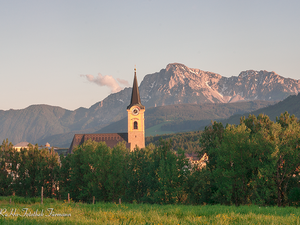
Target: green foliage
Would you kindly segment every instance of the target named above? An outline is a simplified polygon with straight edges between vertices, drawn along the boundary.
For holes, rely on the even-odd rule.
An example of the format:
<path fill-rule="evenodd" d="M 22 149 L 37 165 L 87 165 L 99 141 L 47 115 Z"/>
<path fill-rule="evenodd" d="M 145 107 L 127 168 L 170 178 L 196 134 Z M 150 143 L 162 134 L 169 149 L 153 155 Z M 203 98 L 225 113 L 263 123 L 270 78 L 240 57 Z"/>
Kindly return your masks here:
<path fill-rule="evenodd" d="M 204 169 L 193 168 L 188 180 L 187 189 L 188 196 L 187 202 L 190 204 L 205 204 L 203 205 L 210 204 L 215 204 L 220 202 L 213 200 L 212 195 L 216 189 L 211 175 L 211 171 L 206 168 L 208 167 L 202 168 Z"/>
<path fill-rule="evenodd" d="M 300 164 L 300 129 L 299 122 L 295 116 L 290 116 L 287 112 L 278 117 L 276 123 L 270 120 L 268 116 L 262 115 L 257 116 L 251 115 L 248 118 L 242 117 L 239 126 L 227 125 L 225 129 L 221 123 L 214 122 L 212 125 L 206 128 L 200 140 L 201 145 L 210 158 L 207 167 L 210 172 L 208 180 L 211 181 L 203 187 L 203 182 L 198 181 L 203 188 L 213 190 L 211 194 L 211 199 L 223 204 L 263 204 L 272 205 L 276 203 L 279 207 L 288 203 L 288 194 L 295 184 L 291 181 L 299 177 L 298 173 Z M 294 197 L 294 194 L 289 195 Z"/>
<path fill-rule="evenodd" d="M 211 172 L 216 166 L 216 162 L 217 158 L 215 149 L 217 149 L 219 145 L 223 138 L 224 128 L 222 123 L 217 123 L 219 122 L 213 121 L 211 126 L 207 126 L 201 136 L 199 142 L 205 153 L 206 152 L 209 156 L 209 161 L 208 168 L 209 168 Z"/>
<path fill-rule="evenodd" d="M 126 149 L 125 144 L 118 144 L 118 145 L 112 148 L 111 154 L 108 165 L 108 171 L 107 178 L 105 184 L 106 189 L 108 193 L 108 200 L 110 201 L 117 202 L 119 198 L 120 198 L 125 194 L 126 182 L 126 175 L 127 165 L 129 157 L 128 156 L 129 151 L 130 150 Z"/>
<path fill-rule="evenodd" d="M 184 150 L 186 154 L 187 153 L 192 153 L 201 152 L 202 148 L 201 150 L 199 143 L 200 136 L 201 138 L 202 131 L 195 131 L 193 132 L 179 133 L 173 134 L 154 136 L 146 137 L 145 139 L 146 145 L 150 144 L 151 143 L 157 146 L 159 146 L 161 140 L 165 140 L 167 141 L 171 140 L 171 146 L 170 146 L 172 150 L 177 152 L 180 149 Z"/>
<path fill-rule="evenodd" d="M 44 196 L 51 198 L 57 188 L 57 184 L 56 183 L 59 164 L 58 163 L 58 156 L 53 150 L 49 151 L 48 149 L 39 149 L 37 145 L 35 146 L 29 145 L 29 149 L 21 149 L 20 152 L 16 152 L 15 157 L 16 166 L 14 186 L 15 194 L 21 196 L 36 197 L 34 196 L 40 195 L 41 187 L 44 187 Z"/>
<path fill-rule="evenodd" d="M 127 187 L 125 191 L 124 200 L 130 202 L 136 202 L 138 203 L 147 202 L 148 198 L 148 194 L 152 185 L 150 174 L 151 174 L 151 167 L 153 151 L 155 147 L 154 145 L 149 145 L 143 149 L 137 149 L 129 154 L 129 160 L 127 172 L 126 176 L 127 178 Z"/>
<path fill-rule="evenodd" d="M 12 193 L 11 182 L 12 184 L 13 178 L 12 171 L 13 167 L 12 162 L 12 156 L 14 153 L 11 142 L 9 144 L 7 138 L 6 141 L 5 139 L 0 147 L 0 196 L 11 195 Z"/>
<path fill-rule="evenodd" d="M 292 206 L 293 205 L 299 206 L 300 202 L 300 188 L 298 187 L 293 187 L 289 193 L 288 198 Z"/>
<path fill-rule="evenodd" d="M 61 173 L 62 179 L 68 182 L 60 182 L 61 195 L 65 197 L 67 192 L 71 194 L 73 200 L 78 201 L 90 202 L 94 196 L 101 201 L 107 201 L 118 202 L 119 198 L 131 202 L 145 202 L 165 204 L 166 203 L 183 203 L 186 199 L 186 194 L 185 190 L 189 172 L 188 163 L 182 151 L 176 154 L 172 151 L 170 142 L 163 142 L 157 147 L 150 145 L 144 149 L 137 149 L 131 153 L 123 144 L 119 144 L 111 149 L 101 142 L 99 143 L 88 140 L 83 145 L 79 146 L 74 150 L 74 154 L 70 155 L 67 159 L 61 161 L 62 163 L 61 169 L 67 173 L 67 178 L 65 173 Z M 68 165 L 71 168 L 67 169 Z"/>
<path fill-rule="evenodd" d="M 256 156 L 256 148 L 255 143 L 250 138 L 250 130 L 243 124 L 236 127 L 229 125 L 224 131 L 222 139 L 217 147 L 211 150 L 211 153 L 216 156 L 216 166 L 212 173 L 217 190 L 212 197 L 219 200 L 219 202 L 225 204 L 229 204 L 233 203 L 237 206 L 241 204 L 249 204 L 249 196 L 251 196 L 251 186 L 248 185 L 256 174 L 255 168 L 256 169 L 258 159 Z"/>
<path fill-rule="evenodd" d="M 58 172 L 59 168 L 58 155 L 53 150 L 49 151 L 48 149 L 39 149 L 37 145 L 35 146 L 30 145 L 28 149 L 21 149 L 19 152 L 14 149 L 12 144 L 5 140 L 0 147 L 1 163 L 1 172 L 0 176 L 1 190 L 1 195 L 9 195 L 13 193 L 19 196 L 36 197 L 34 196 L 40 195 L 41 187 L 44 187 L 44 197 L 52 197 L 57 189 Z"/>
<path fill-rule="evenodd" d="M 185 198 L 185 192 L 187 180 L 189 173 L 189 166 L 187 160 L 185 159 L 184 152 L 180 150 L 175 155 L 171 148 L 171 142 L 162 141 L 158 148 L 154 149 L 152 157 L 153 162 L 150 170 L 152 174 L 150 177 L 152 185 L 151 186 L 149 195 L 152 203 L 156 203 L 163 204 L 167 203 L 171 204 L 184 202 Z"/>
<path fill-rule="evenodd" d="M 75 201 L 82 201 L 87 202 L 91 201 L 93 196 L 95 196 L 102 201 L 117 200 L 116 192 L 119 194 L 120 189 L 124 188 L 124 183 L 123 174 L 125 170 L 124 165 L 125 159 L 123 159 L 125 151 L 129 151 L 125 147 L 120 145 L 116 146 L 112 149 L 106 146 L 106 144 L 102 142 L 99 143 L 88 140 L 82 145 L 77 147 L 72 155 L 68 155 L 67 159 L 62 161 L 62 165 L 61 168 L 68 173 L 61 173 L 62 179 L 60 180 L 67 180 L 67 182 L 61 184 L 62 190 L 62 195 L 65 196 L 69 193 Z"/>

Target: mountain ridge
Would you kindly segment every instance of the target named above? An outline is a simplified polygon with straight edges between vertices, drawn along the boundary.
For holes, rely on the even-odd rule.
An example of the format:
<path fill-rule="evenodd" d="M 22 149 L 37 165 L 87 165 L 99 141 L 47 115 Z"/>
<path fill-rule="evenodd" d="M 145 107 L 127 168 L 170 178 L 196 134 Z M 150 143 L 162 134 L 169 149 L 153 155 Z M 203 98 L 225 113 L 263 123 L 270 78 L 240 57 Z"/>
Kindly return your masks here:
<path fill-rule="evenodd" d="M 147 108 L 159 106 L 179 104 L 225 103 L 229 102 L 259 100 L 270 100 L 275 101 L 282 100 L 289 95 L 299 93 L 300 89 L 300 81 L 282 77 L 274 72 L 260 71 L 243 71 L 236 77 L 225 78 L 216 73 L 203 71 L 199 69 L 193 69 L 178 63 L 171 63 L 166 66 L 166 68 L 152 74 L 147 74 L 142 81 L 139 88 L 141 97 L 142 104 Z M 47 137 L 66 133 L 83 132 L 89 131 L 90 132 L 96 131 L 111 123 L 126 117 L 127 113 L 126 108 L 130 104 L 131 88 L 126 88 L 117 93 L 111 94 L 104 99 L 96 103 L 89 108 L 85 108 L 81 107 L 73 111 L 64 109 L 60 107 L 45 105 L 33 105 L 21 110 L 0 110 L 0 139 L 8 139 L 15 144 L 21 141 L 27 141 L 33 143 L 38 143 L 46 139 Z"/>
<path fill-rule="evenodd" d="M 264 70 L 258 71 L 251 70 L 243 71 L 237 76 L 233 76 L 228 78 L 215 73 L 202 71 L 203 70 L 189 68 L 182 64 L 176 63 L 166 65 L 166 69 L 162 69 L 160 72 L 148 75 L 145 76 L 140 86 L 142 102 L 147 102 L 149 106 L 156 106 L 153 104 L 153 95 L 159 97 L 154 100 L 156 104 L 163 105 L 186 103 L 195 103 L 197 104 L 206 102 L 221 103 L 225 103 L 246 100 L 271 100 L 275 101 L 282 100 L 292 94 L 298 94 L 300 91 L 300 80 L 296 80 L 289 78 L 285 78 L 274 72 L 268 72 Z M 161 94 L 163 93 L 171 96 L 166 96 L 162 99 L 158 99 Z M 173 96 L 178 96 L 176 100 L 172 100 Z M 156 87 L 158 83 L 161 87 Z M 187 94 L 189 98 L 186 98 Z"/>

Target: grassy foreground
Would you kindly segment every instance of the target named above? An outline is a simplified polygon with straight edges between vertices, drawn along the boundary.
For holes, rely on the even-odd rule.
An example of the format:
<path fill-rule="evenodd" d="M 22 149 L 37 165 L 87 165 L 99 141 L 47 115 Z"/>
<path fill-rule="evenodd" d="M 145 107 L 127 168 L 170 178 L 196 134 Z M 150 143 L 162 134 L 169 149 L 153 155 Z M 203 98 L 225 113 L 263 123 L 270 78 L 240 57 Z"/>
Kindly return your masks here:
<path fill-rule="evenodd" d="M 300 224 L 300 209 L 289 207 L 282 208 L 274 207 L 244 206 L 237 207 L 233 206 L 210 205 L 202 206 L 168 205 L 130 204 L 98 203 L 97 204 L 67 203 L 50 199 L 45 199 L 43 205 L 40 204 L 40 198 L 34 198 L 28 199 L 17 197 L 0 197 L 0 224 Z M 27 208 L 27 215 L 40 214 L 41 216 L 23 216 L 25 212 L 23 208 Z M 64 218 L 56 214 L 63 214 L 68 215 Z M 8 203 L 10 198 L 12 198 L 12 204 Z M 51 212 L 52 207 L 52 216 L 49 216 Z M 44 215 L 41 215 L 42 210 Z"/>

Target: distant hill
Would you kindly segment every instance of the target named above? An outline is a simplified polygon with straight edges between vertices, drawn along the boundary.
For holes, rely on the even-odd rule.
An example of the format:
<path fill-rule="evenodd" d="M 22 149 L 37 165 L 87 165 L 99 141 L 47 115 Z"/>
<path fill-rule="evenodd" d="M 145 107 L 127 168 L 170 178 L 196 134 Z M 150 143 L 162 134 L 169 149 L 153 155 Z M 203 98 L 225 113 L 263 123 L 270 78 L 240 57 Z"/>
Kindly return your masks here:
<path fill-rule="evenodd" d="M 212 103 L 199 104 L 201 105 L 193 104 L 184 104 L 164 106 L 150 108 L 145 111 L 145 118 L 146 136 L 149 136 L 164 133 L 170 133 L 187 131 L 198 130 L 201 125 L 205 125 L 209 124 L 213 120 L 227 118 L 232 115 L 239 113 L 249 112 L 254 109 L 258 109 L 269 105 L 274 104 L 274 102 L 260 101 L 251 101 L 247 102 L 225 103 L 222 104 Z M 127 132 L 127 117 L 121 120 L 113 123 L 95 132 L 96 133 L 106 133 L 123 132 Z M 154 132 L 150 131 L 152 127 L 157 125 L 162 125 L 158 131 Z"/>
<path fill-rule="evenodd" d="M 288 96 L 300 92 L 300 81 L 280 76 L 274 72 L 249 70 L 241 72 L 238 76 L 233 76 L 228 78 L 212 72 L 208 72 L 197 69 L 190 68 L 182 64 L 177 63 L 173 63 L 166 66 L 166 68 L 155 73 L 146 75 L 139 86 L 142 104 L 147 108 L 146 113 L 152 107 L 185 104 L 190 104 L 201 105 L 204 103 L 230 103 L 244 101 L 262 100 L 263 101 L 277 101 L 282 100 Z M 43 144 L 47 141 L 53 145 L 66 145 L 68 141 L 65 139 L 71 137 L 76 133 L 88 133 L 95 132 L 112 123 L 120 120 L 126 117 L 127 113 L 126 108 L 129 105 L 132 88 L 126 88 L 118 93 L 112 94 L 88 108 L 82 108 L 72 111 L 57 107 L 45 105 L 33 105 L 21 110 L 0 110 L 0 140 L 8 139 L 14 144 L 22 141 Z M 164 132 L 184 130 L 190 130 L 193 125 L 193 129 L 202 124 L 204 120 L 223 118 L 233 114 L 223 112 L 224 109 L 218 109 L 221 111 L 215 113 L 216 108 L 211 110 L 206 114 L 211 114 L 211 117 L 204 119 L 197 117 L 192 109 L 183 111 L 178 107 L 171 110 L 172 114 L 178 109 L 183 116 L 179 114 L 173 117 L 177 120 L 169 119 L 162 115 L 158 116 L 158 121 L 154 121 L 149 113 L 147 120 L 149 120 L 148 126 L 154 124 L 158 125 L 150 132 Z M 259 109 L 254 107 L 248 110 L 254 110 Z M 242 113 L 246 111 L 241 111 L 233 113 Z M 202 120 L 196 124 L 195 120 Z M 190 119 L 190 122 L 182 122 Z"/>
<path fill-rule="evenodd" d="M 240 118 L 243 116 L 248 117 L 250 113 L 251 114 L 258 116 L 259 114 L 263 114 L 268 115 L 271 120 L 275 121 L 277 116 L 278 118 L 282 112 L 283 114 L 286 110 L 290 115 L 295 115 L 299 120 L 300 118 L 300 94 L 296 95 L 292 95 L 287 98 L 284 100 L 277 103 L 273 105 L 270 105 L 266 107 L 258 109 L 259 110 L 252 111 L 248 113 L 238 114 L 232 116 L 225 120 L 220 120 L 224 125 L 229 124 L 239 124 L 240 122 Z"/>
<path fill-rule="evenodd" d="M 42 138 L 50 134 L 63 133 L 69 131 L 68 126 L 71 126 L 73 124 L 76 117 L 76 113 L 68 110 L 63 109 L 59 107 L 54 107 L 46 105 L 33 105 L 21 110 L 16 110 L 0 111 L 0 127 L 1 125 L 0 135 L 1 139 L 7 138 L 14 144 L 15 144 L 21 141 L 26 141 L 34 143 L 40 138 Z"/>

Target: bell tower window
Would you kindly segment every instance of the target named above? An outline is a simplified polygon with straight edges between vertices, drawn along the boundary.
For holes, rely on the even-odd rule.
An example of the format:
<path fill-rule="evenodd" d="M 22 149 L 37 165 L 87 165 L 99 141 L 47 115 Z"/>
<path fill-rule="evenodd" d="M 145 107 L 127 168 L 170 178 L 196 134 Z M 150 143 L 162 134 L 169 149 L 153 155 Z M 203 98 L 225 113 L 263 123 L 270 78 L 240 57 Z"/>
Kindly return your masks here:
<path fill-rule="evenodd" d="M 134 125 L 134 129 L 138 129 L 138 122 L 136 120 L 133 125 Z"/>

